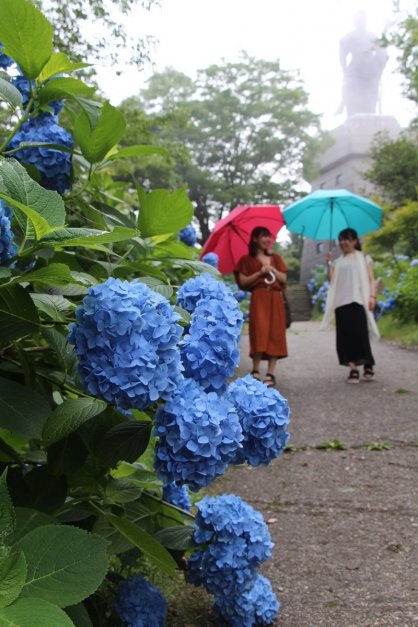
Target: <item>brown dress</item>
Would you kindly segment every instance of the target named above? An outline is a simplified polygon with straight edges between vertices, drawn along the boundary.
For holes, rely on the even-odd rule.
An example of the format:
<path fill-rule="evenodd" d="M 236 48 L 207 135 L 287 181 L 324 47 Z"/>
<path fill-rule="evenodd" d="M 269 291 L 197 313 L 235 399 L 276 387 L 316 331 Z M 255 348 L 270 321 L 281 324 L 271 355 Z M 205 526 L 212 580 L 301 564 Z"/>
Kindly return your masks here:
<path fill-rule="evenodd" d="M 276 280 L 272 285 L 267 285 L 261 276 L 251 289 L 251 297 L 249 323 L 250 351 L 251 358 L 255 353 L 262 353 L 262 359 L 268 359 L 269 357 L 284 358 L 288 356 L 286 338 L 286 321 L 284 305 L 282 294 L 283 286 Z M 234 276 L 238 277 L 238 272 L 248 276 L 257 272 L 261 269 L 262 265 L 258 259 L 247 254 L 239 260 Z M 288 269 L 282 258 L 274 252 L 271 256 L 271 265 L 280 271 L 286 273 Z"/>

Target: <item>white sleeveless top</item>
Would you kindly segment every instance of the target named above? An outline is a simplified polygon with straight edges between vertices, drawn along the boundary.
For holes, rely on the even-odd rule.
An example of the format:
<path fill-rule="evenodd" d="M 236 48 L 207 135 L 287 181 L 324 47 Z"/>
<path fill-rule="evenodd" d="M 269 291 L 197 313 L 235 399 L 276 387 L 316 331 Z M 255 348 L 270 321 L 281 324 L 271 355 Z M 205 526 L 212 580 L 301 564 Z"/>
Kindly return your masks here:
<path fill-rule="evenodd" d="M 341 256 L 339 260 L 339 271 L 337 280 L 335 284 L 335 293 L 334 308 L 349 304 L 353 302 L 363 305 L 363 301 L 360 286 L 358 267 L 358 262 L 355 254 L 348 254 L 350 255 Z M 367 266 L 372 263 L 371 257 L 365 255 L 365 261 Z"/>

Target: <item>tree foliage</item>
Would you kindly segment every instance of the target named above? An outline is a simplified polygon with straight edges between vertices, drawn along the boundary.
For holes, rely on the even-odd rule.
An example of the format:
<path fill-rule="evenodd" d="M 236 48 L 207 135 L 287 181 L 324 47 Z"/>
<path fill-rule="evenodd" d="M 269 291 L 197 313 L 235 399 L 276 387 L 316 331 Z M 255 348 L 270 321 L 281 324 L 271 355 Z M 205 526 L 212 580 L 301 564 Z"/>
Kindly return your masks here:
<path fill-rule="evenodd" d="M 415 1 L 415 10 L 406 15 L 400 15 L 400 20 L 394 27 L 389 35 L 385 38 L 387 43 L 395 46 L 398 51 L 398 58 L 399 68 L 404 77 L 404 92 L 407 98 L 418 104 L 418 2 Z"/>
<path fill-rule="evenodd" d="M 134 7 L 139 5 L 145 10 L 149 10 L 153 5 L 158 4 L 160 0 L 70 0 L 38 0 L 39 5 L 54 27 L 54 44 L 58 49 L 75 58 L 83 58 L 93 62 L 107 58 L 112 64 L 116 64 L 122 51 L 129 51 L 127 62 L 141 66 L 149 57 L 149 46 L 152 39 L 145 37 L 133 37 L 128 35 L 120 15 L 129 17 Z M 94 32 L 87 29 L 94 22 Z"/>
<path fill-rule="evenodd" d="M 387 202 L 395 206 L 399 206 L 407 199 L 416 200 L 418 192 L 418 134 L 412 131 L 401 135 L 397 140 L 390 140 L 386 133 L 378 133 L 371 149 L 371 166 L 364 175 L 376 188 L 380 196 Z"/>
<path fill-rule="evenodd" d="M 189 156 L 179 150 L 174 166 L 177 179 L 187 185 L 189 196 L 194 203 L 196 217 L 199 221 L 202 239 L 207 239 L 212 221 L 218 220 L 224 211 L 229 211 L 236 205 L 279 201 L 294 198 L 303 175 L 303 163 L 317 151 L 320 137 L 318 119 L 307 107 L 308 98 L 298 77 L 282 69 L 278 61 L 272 62 L 253 58 L 243 53 L 240 62 L 211 66 L 199 72 L 196 81 L 170 68 L 151 77 L 148 86 L 137 99 L 131 99 L 122 106 L 129 118 L 137 108 L 150 115 L 164 116 L 167 124 L 156 131 L 157 142 L 167 145 L 188 148 Z M 144 174 L 157 183 L 159 174 L 166 183 L 167 170 L 147 170 Z"/>

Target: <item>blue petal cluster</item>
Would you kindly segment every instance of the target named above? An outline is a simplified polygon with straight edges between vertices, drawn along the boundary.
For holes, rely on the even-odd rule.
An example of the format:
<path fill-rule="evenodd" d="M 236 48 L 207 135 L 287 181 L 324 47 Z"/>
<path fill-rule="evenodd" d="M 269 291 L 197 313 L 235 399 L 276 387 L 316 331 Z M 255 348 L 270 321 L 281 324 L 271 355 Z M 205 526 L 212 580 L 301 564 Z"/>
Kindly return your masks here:
<path fill-rule="evenodd" d="M 208 252 L 210 253 L 206 253 L 201 259 L 203 263 L 204 262 L 212 266 L 217 269 L 218 267 L 219 257 L 216 253 L 212 252 Z"/>
<path fill-rule="evenodd" d="M 18 248 L 14 242 L 14 235 L 11 229 L 11 225 L 12 213 L 9 207 L 0 198 L 0 265 L 4 265 L 18 252 Z"/>
<path fill-rule="evenodd" d="M 186 227 L 179 231 L 178 236 L 179 234 L 179 239 L 185 244 L 191 247 L 192 247 L 196 244 L 197 238 L 197 234 L 195 228 L 190 224 L 186 226 Z"/>
<path fill-rule="evenodd" d="M 147 582 L 142 576 L 138 575 L 130 579 L 122 581 L 119 585 L 118 592 L 118 596 L 115 606 L 116 611 L 124 623 L 129 627 L 163 627 L 166 625 L 167 609 L 167 603 L 160 590 Z"/>
<path fill-rule="evenodd" d="M 223 495 L 215 497 L 206 497 L 196 504 L 198 511 L 195 521 L 194 542 L 198 545 L 204 544 L 204 548 L 193 553 L 188 562 L 188 578 L 194 585 L 204 585 L 209 592 L 218 596 L 236 595 L 251 587 L 255 583 L 257 567 L 271 555 L 273 546 L 267 526 L 263 519 L 262 515 L 236 495 Z"/>
<path fill-rule="evenodd" d="M 165 483 L 174 482 L 178 485 L 188 485 L 192 491 L 197 491 L 203 487 L 207 487 L 216 477 L 223 474 L 229 462 L 236 454 L 236 450 L 240 445 L 242 434 L 238 417 L 233 407 L 228 401 L 221 399 L 214 393 L 206 394 L 199 385 L 192 380 L 186 379 L 177 389 L 165 405 L 160 407 L 156 412 L 154 434 L 159 438 L 156 445 L 154 466 L 160 479 Z"/>
<path fill-rule="evenodd" d="M 22 96 L 22 104 L 25 108 L 31 96 L 31 90 L 34 83 L 28 80 L 24 75 L 18 75 L 12 78 L 12 83 L 20 92 Z"/>
<path fill-rule="evenodd" d="M 167 399 L 183 379 L 180 355 L 177 345 L 183 329 L 177 322 L 180 317 L 165 298 L 138 281 L 131 282 L 110 278 L 105 282 L 90 289 L 82 304 L 76 311 L 76 323 L 70 325 L 69 342 L 75 346 L 79 362 L 79 375 L 88 392 L 122 409 L 135 408 L 141 410 L 160 398 Z"/>
<path fill-rule="evenodd" d="M 203 298 L 212 299 L 216 299 L 224 302 L 229 301 L 233 302 L 233 295 L 230 289 L 222 282 L 216 279 L 208 273 L 203 274 L 185 281 L 180 287 L 177 294 L 177 304 L 192 314 L 198 302 Z"/>
<path fill-rule="evenodd" d="M 45 188 L 57 191 L 62 194 L 70 188 L 70 182 L 72 154 L 51 148 L 37 147 L 18 149 L 13 155 L 18 161 L 35 166 L 41 175 L 41 183 Z M 56 116 L 47 113 L 43 113 L 24 122 L 19 130 L 8 144 L 8 149 L 15 149 L 23 142 L 53 143 L 72 148 L 73 142 L 71 134 L 58 124 Z"/>
<path fill-rule="evenodd" d="M 222 301 L 217 299 L 203 298 L 197 304 L 192 314 L 190 327 L 181 344 L 181 357 L 185 372 L 185 376 L 196 380 L 205 390 L 221 392 L 226 389 L 227 378 L 232 376 L 239 363 L 240 356 L 239 347 L 239 339 L 243 321 L 243 316 L 235 299 Z"/>
<path fill-rule="evenodd" d="M 251 588 L 247 589 L 239 595 L 233 597 L 217 596 L 214 606 L 215 610 L 219 617 L 231 627 L 252 627 L 255 625 L 271 625 L 275 619 L 280 608 L 280 604 L 271 587 L 269 580 L 258 574 Z"/>
<path fill-rule="evenodd" d="M 186 485 L 178 486 L 174 483 L 170 483 L 163 486 L 163 499 L 167 502 L 188 512 L 191 512 L 191 502 L 189 493 L 188 489 Z"/>
<path fill-rule="evenodd" d="M 286 428 L 289 422 L 290 412 L 288 402 L 275 388 L 267 388 L 262 382 L 257 380 L 251 375 L 247 375 L 232 382 L 228 387 L 225 397 L 234 405 L 239 417 L 244 437 L 243 448 L 238 451 L 234 463 L 242 463 L 246 461 L 252 466 L 267 465 L 282 452 L 289 438 Z"/>
<path fill-rule="evenodd" d="M 2 52 L 3 48 L 3 46 L 0 41 L 0 68 L 4 69 L 5 70 L 15 62 L 7 55 Z"/>

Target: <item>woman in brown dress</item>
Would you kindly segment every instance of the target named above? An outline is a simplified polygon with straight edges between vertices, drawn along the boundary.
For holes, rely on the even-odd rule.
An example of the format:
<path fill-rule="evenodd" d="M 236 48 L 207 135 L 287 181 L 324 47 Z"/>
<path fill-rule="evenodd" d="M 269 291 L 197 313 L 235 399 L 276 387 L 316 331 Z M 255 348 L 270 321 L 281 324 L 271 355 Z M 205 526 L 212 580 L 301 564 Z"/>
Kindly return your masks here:
<path fill-rule="evenodd" d="M 259 226 L 252 231 L 249 247 L 249 254 L 242 257 L 238 263 L 234 273 L 238 284 L 242 288 L 252 292 L 251 298 L 249 322 L 250 353 L 253 363 L 252 374 L 256 379 L 260 379 L 260 360 L 267 360 L 267 370 L 264 382 L 269 388 L 276 384 L 274 372 L 278 359 L 287 357 L 286 328 L 286 320 L 284 304 L 282 293 L 286 285 L 287 267 L 280 255 L 268 251 L 272 236 L 267 228 Z"/>

